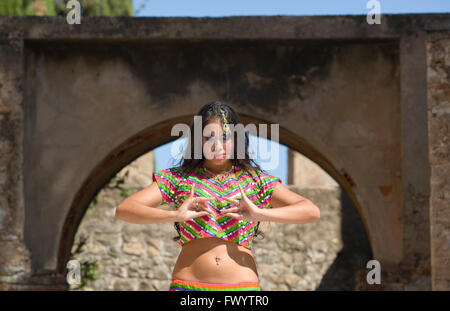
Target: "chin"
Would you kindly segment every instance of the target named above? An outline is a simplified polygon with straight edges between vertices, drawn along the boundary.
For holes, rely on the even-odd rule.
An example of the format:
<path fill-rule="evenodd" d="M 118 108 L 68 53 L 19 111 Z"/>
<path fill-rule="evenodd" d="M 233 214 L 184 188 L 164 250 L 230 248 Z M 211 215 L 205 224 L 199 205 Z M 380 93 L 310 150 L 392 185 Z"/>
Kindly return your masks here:
<path fill-rule="evenodd" d="M 227 162 L 228 159 L 226 158 L 222 159 L 215 159 L 211 160 L 214 162 L 212 163 L 220 164 L 226 162 Z"/>

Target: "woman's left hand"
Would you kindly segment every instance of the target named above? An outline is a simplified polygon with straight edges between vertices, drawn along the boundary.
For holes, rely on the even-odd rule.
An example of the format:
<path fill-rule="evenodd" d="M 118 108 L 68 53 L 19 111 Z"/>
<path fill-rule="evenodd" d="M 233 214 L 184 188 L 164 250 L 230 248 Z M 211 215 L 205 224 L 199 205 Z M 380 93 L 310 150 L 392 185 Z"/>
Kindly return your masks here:
<path fill-rule="evenodd" d="M 260 212 L 261 210 L 246 196 L 244 191 L 242 187 L 238 184 L 241 194 L 241 199 L 238 200 L 225 197 L 221 199 L 223 199 L 238 206 L 232 207 L 221 211 L 221 215 L 227 215 L 233 218 L 242 220 L 259 221 Z"/>

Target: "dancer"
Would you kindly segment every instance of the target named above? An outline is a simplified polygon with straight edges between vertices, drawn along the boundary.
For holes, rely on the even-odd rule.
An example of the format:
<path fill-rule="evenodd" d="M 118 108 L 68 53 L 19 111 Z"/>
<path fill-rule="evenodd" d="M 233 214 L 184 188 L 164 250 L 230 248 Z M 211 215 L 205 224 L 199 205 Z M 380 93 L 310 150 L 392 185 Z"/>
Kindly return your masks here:
<path fill-rule="evenodd" d="M 116 218 L 132 223 L 143 224 L 174 222 L 178 235 L 174 240 L 179 242 L 182 248 L 173 270 L 169 290 L 206 291 L 224 290 L 255 291 L 261 290 L 260 281 L 252 251 L 252 242 L 254 237 L 261 233 L 258 228 L 261 221 L 303 224 L 320 219 L 320 209 L 309 200 L 291 191 L 283 185 L 278 177 L 267 174 L 250 157 L 248 153 L 249 138 L 247 132 L 238 136 L 238 131 L 230 129 L 241 122 L 238 115 L 231 106 L 223 102 L 216 101 L 208 103 L 197 113 L 201 118 L 201 133 L 195 133 L 193 119 L 191 126 L 189 146 L 184 157 L 177 166 L 153 172 L 153 184 L 125 199 L 116 209 Z M 159 204 L 175 203 L 176 210 L 165 210 L 158 208 Z M 239 143 L 243 145 L 244 157 L 239 156 Z M 201 150 L 199 156 L 192 156 L 195 150 Z M 202 135 L 201 139 L 195 139 L 193 135 Z M 194 145 L 201 142 L 201 146 Z"/>

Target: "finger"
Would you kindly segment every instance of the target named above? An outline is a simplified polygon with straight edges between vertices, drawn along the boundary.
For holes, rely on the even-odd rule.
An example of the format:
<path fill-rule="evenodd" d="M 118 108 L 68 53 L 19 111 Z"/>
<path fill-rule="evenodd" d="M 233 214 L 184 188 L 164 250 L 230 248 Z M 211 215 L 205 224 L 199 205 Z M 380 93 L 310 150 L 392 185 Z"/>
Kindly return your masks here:
<path fill-rule="evenodd" d="M 235 204 L 239 204 L 239 200 L 233 199 L 227 197 L 223 197 L 222 199 L 232 203 Z"/>
<path fill-rule="evenodd" d="M 250 200 L 247 196 L 242 187 L 242 186 L 239 185 L 239 187 L 241 191 L 242 196 L 242 200 L 245 200 L 247 202 L 251 201 Z"/>
<path fill-rule="evenodd" d="M 195 206 L 197 206 L 197 203 L 200 204 L 204 202 L 214 200 L 214 198 L 208 198 L 198 197 L 194 197 L 193 199 L 193 203 L 191 203 Z"/>
<path fill-rule="evenodd" d="M 214 214 L 213 210 L 205 203 L 204 202 L 200 202 L 199 204 L 199 208 L 200 206 L 203 210 L 207 211 L 210 214 Z"/>
<path fill-rule="evenodd" d="M 242 198 L 246 197 L 246 195 L 243 188 L 242 189 L 241 185 L 238 185 L 242 196 Z"/>
<path fill-rule="evenodd" d="M 240 211 L 239 207 L 234 207 L 226 209 L 225 209 L 220 212 L 222 214 L 229 213 L 238 212 Z"/>
<path fill-rule="evenodd" d="M 195 198 L 200 202 L 201 201 L 207 201 L 214 200 L 214 198 L 210 198 L 200 197 Z"/>
<path fill-rule="evenodd" d="M 211 214 L 207 211 L 202 211 L 204 212 L 200 212 L 198 213 L 202 215 L 200 216 L 208 216 L 206 215 Z"/>
<path fill-rule="evenodd" d="M 203 211 L 201 212 L 196 212 L 196 216 L 195 216 L 191 218 L 195 218 L 203 216 L 207 216 L 209 213 L 210 212 Z"/>
<path fill-rule="evenodd" d="M 191 194 L 190 192 L 191 197 L 194 197 L 194 193 L 195 183 L 193 183 L 191 187 Z"/>
<path fill-rule="evenodd" d="M 229 216 L 235 219 L 241 219 L 244 217 L 240 214 L 234 213 L 227 213 L 226 216 Z"/>

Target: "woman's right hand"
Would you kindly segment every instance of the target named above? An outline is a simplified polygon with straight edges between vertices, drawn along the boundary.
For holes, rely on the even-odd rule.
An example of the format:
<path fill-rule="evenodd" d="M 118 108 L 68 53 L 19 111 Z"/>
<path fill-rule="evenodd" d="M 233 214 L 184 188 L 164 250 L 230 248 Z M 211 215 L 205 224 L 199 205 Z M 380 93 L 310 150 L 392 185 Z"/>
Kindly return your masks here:
<path fill-rule="evenodd" d="M 208 207 L 205 201 L 209 201 L 215 198 L 194 197 L 195 184 L 193 182 L 190 194 L 183 203 L 177 210 L 176 215 L 176 222 L 181 222 L 186 220 L 203 216 L 210 214 L 214 214 L 212 210 Z M 197 201 L 198 203 L 198 208 L 197 205 Z"/>

